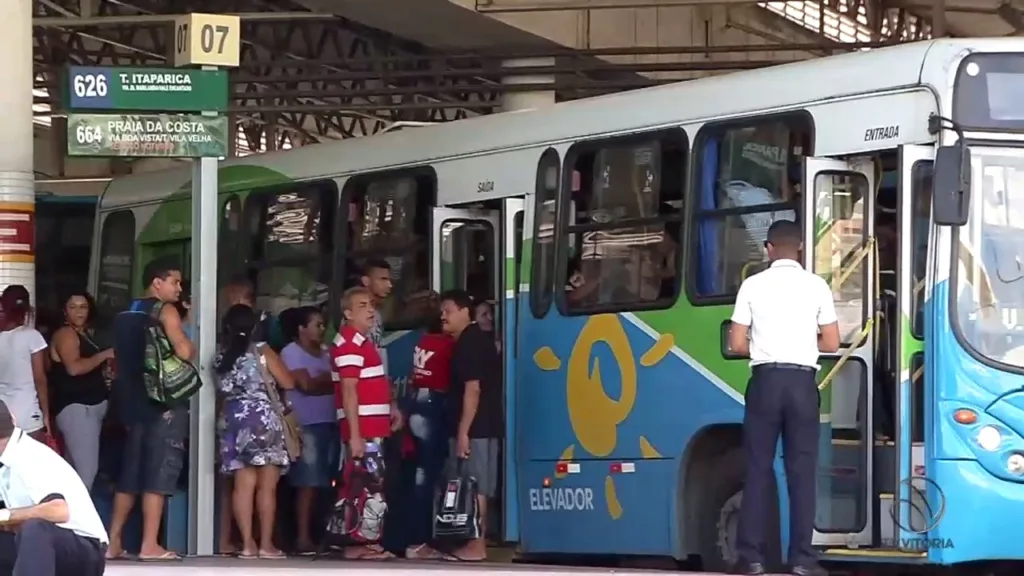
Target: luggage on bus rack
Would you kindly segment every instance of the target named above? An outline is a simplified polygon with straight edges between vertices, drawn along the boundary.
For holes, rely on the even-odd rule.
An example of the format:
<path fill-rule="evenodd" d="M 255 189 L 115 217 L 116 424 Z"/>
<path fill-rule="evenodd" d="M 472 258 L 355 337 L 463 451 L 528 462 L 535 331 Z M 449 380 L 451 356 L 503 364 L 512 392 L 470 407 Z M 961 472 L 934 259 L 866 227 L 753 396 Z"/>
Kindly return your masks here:
<path fill-rule="evenodd" d="M 434 512 L 433 535 L 436 540 L 456 540 L 460 541 L 476 539 L 482 536 L 479 519 L 477 480 L 465 471 L 465 459 L 458 459 L 454 473 L 445 481 L 444 488 L 435 499 Z"/>

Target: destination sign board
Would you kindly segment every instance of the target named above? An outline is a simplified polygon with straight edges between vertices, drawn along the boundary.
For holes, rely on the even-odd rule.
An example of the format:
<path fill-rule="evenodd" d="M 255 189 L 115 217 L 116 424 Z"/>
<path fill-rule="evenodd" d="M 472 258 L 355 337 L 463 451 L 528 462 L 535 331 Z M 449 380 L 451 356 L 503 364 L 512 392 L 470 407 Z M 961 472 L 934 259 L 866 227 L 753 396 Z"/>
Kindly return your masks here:
<path fill-rule="evenodd" d="M 64 90 L 66 107 L 71 110 L 152 111 L 194 112 L 207 111 L 222 111 L 227 108 L 229 92 L 227 70 L 216 70 L 70 66 L 68 70 Z"/>
<path fill-rule="evenodd" d="M 129 157 L 169 157 L 190 158 L 227 156 L 228 130 L 228 119 L 222 116 L 183 115 L 175 114 L 122 115 L 68 114 L 68 156 Z"/>

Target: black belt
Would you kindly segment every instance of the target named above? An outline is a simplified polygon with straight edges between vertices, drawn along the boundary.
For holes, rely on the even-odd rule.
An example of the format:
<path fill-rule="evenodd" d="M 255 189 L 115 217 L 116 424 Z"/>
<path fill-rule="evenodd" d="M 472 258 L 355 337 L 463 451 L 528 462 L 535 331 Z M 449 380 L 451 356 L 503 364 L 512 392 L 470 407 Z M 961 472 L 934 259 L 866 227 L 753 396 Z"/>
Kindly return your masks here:
<path fill-rule="evenodd" d="M 754 365 L 751 369 L 755 371 L 761 369 L 775 369 L 796 370 L 809 372 L 813 373 L 817 371 L 817 368 L 810 366 L 792 363 L 781 363 L 771 362 L 769 363 L 765 363 Z"/>

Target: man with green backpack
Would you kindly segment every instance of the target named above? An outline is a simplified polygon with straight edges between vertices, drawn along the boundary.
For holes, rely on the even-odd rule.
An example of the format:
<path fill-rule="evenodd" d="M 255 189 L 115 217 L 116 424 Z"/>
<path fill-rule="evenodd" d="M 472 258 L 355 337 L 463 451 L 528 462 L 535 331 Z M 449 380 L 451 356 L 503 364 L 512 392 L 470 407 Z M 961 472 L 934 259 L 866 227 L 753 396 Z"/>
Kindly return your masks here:
<path fill-rule="evenodd" d="M 181 558 L 161 546 L 158 539 L 166 497 L 174 493 L 183 467 L 189 426 L 188 400 L 199 388 L 198 374 L 191 362 L 195 349 L 184 332 L 181 318 L 174 304 L 180 297 L 182 276 L 180 264 L 173 260 L 160 258 L 150 262 L 145 268 L 143 278 L 146 294 L 117 316 L 114 323 L 114 343 L 117 371 L 113 387 L 113 397 L 127 433 L 114 502 L 107 556 L 110 560 L 123 558 L 122 531 L 137 497 L 142 496 L 143 534 L 138 560 L 145 562 L 175 561 Z"/>

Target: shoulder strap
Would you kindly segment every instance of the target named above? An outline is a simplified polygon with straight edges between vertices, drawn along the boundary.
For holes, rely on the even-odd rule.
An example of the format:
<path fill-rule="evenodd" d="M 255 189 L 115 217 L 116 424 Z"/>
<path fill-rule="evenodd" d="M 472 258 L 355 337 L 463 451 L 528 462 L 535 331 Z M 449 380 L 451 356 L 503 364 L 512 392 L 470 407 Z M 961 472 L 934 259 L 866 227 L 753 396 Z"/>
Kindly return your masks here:
<path fill-rule="evenodd" d="M 159 320 L 162 309 L 165 303 L 161 300 L 157 299 L 152 305 L 149 312 L 150 316 L 155 320 Z"/>
<path fill-rule="evenodd" d="M 253 354 L 257 361 L 261 375 L 265 383 L 273 383 L 274 380 L 271 374 L 270 375 L 266 359 L 259 345 L 255 343 L 251 343 L 248 349 L 249 353 Z"/>
<path fill-rule="evenodd" d="M 265 389 L 275 409 L 283 414 L 285 407 L 277 388 L 277 384 L 276 380 L 270 372 L 265 355 L 263 354 L 262 349 L 267 345 L 265 342 L 260 344 L 251 343 L 249 349 L 256 357 Z"/>

